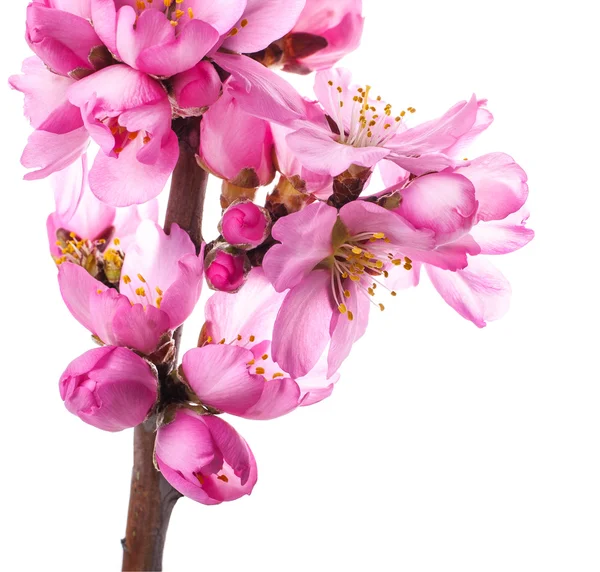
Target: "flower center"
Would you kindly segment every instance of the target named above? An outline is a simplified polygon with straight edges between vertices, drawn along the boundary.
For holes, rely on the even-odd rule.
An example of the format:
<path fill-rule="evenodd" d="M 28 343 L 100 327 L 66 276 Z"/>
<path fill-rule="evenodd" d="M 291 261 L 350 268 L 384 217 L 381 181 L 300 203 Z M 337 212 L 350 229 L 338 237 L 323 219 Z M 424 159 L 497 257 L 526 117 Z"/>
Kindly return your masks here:
<path fill-rule="evenodd" d="M 378 286 L 388 291 L 392 296 L 396 297 L 396 292 L 391 290 L 380 281 L 379 277 L 387 278 L 389 274 L 387 269 L 391 266 L 402 266 L 407 270 L 412 269 L 412 261 L 407 257 L 399 258 L 390 252 L 388 245 L 390 241 L 382 232 L 363 232 L 348 237 L 336 250 L 333 256 L 333 263 L 331 275 L 331 282 L 334 299 L 339 311 L 346 316 L 351 322 L 354 318 L 353 313 L 346 307 L 346 300 L 351 297 L 351 292 L 345 285 L 346 279 L 354 282 L 359 290 L 368 296 L 369 300 L 382 311 L 386 308 L 382 303 L 376 303 L 373 299 L 376 295 Z"/>
<path fill-rule="evenodd" d="M 155 306 L 156 308 L 160 308 L 163 298 L 164 291 L 158 286 L 152 288 L 144 277 L 139 272 L 136 277 L 137 279 L 137 284 L 133 283 L 132 278 L 128 275 L 123 275 L 123 281 L 125 285 L 129 286 L 129 292 L 124 294 L 129 298 L 132 306 L 138 303 L 143 305 L 144 309 L 148 306 Z"/>
<path fill-rule="evenodd" d="M 113 151 L 117 157 L 125 148 L 140 136 L 143 138 L 143 144 L 145 145 L 151 141 L 151 135 L 144 131 L 128 132 L 127 128 L 119 124 L 117 117 L 112 117 L 101 120 L 109 129 L 114 138 L 114 144 Z"/>
<path fill-rule="evenodd" d="M 154 8 L 155 9 L 164 12 L 165 16 L 169 19 L 172 26 L 176 27 L 182 17 L 187 15 L 191 19 L 195 18 L 191 7 L 185 8 L 183 5 L 185 0 L 136 0 L 136 8 L 138 12 L 138 16 L 146 9 Z"/>
<path fill-rule="evenodd" d="M 397 133 L 407 112 L 412 113 L 416 112 L 416 108 L 410 107 L 401 111 L 397 116 L 393 116 L 391 104 L 386 104 L 379 95 L 374 99 L 370 99 L 371 86 L 359 87 L 351 100 L 351 111 L 344 113 L 343 108 L 349 102 L 349 98 L 344 96 L 344 89 L 340 86 L 335 86 L 331 79 L 328 83 L 331 88 L 329 92 L 331 107 L 337 111 L 333 118 L 340 132 L 339 139 L 340 143 L 356 147 L 382 146 Z M 349 126 L 344 123 L 344 116 L 349 122 Z"/>

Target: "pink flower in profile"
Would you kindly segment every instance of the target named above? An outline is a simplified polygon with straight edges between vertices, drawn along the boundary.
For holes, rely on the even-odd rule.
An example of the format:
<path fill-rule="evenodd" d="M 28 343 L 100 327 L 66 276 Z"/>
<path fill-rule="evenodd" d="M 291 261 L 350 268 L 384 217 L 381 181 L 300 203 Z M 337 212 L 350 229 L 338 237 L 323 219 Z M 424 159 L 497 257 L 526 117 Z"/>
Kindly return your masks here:
<path fill-rule="evenodd" d="M 224 93 L 202 117 L 199 157 L 202 162 L 212 173 L 238 186 L 248 188 L 266 185 L 272 181 L 274 174 L 274 168 L 272 160 L 273 140 L 268 122 L 252 115 L 243 110 L 238 103 L 229 84 L 225 84 Z"/>
<path fill-rule="evenodd" d="M 272 229 L 272 237 L 281 243 L 274 246 L 267 252 L 263 262 L 264 272 L 279 293 L 289 289 L 274 325 L 272 354 L 274 359 L 293 376 L 303 376 L 314 367 L 322 354 L 327 351 L 327 373 L 332 376 L 349 353 L 353 343 L 363 335 L 366 329 L 370 303 L 384 309 L 383 304 L 375 304 L 371 299 L 377 288 L 386 289 L 379 277 L 387 277 L 389 269 L 399 265 L 410 269 L 412 253 L 431 250 L 435 245 L 432 231 L 419 231 L 399 216 L 373 203 L 355 200 L 339 210 L 320 202 L 314 203 L 297 212 L 279 219 Z"/>
<path fill-rule="evenodd" d="M 138 226 L 144 220 L 149 219 L 156 223 L 158 214 L 158 204 L 156 200 L 140 205 L 120 208 L 112 207 L 101 202 L 94 196 L 89 187 L 87 163 L 87 156 L 83 155 L 80 159 L 67 168 L 52 176 L 56 209 L 47 219 L 47 230 L 51 254 L 60 263 L 67 261 L 83 265 L 87 263 L 92 264 L 109 256 L 110 252 L 116 250 L 125 252 L 133 239 Z"/>
<path fill-rule="evenodd" d="M 67 409 L 86 423 L 107 431 L 120 431 L 142 423 L 157 400 L 157 378 L 147 362 L 130 350 L 123 348 L 107 346 L 100 348 L 92 349 L 73 361 L 67 368 L 60 378 L 60 393 Z"/>
<path fill-rule="evenodd" d="M 176 413 L 173 421 L 159 428 L 156 436 L 155 455 L 157 466 L 167 481 L 182 494 L 198 502 L 208 505 L 218 504 L 225 501 L 232 501 L 251 493 L 257 479 L 257 467 L 253 454 L 244 439 L 227 423 L 218 417 L 210 415 L 201 416 L 185 409 L 179 409 Z"/>
<path fill-rule="evenodd" d="M 396 212 L 419 229 L 429 229 L 435 233 L 436 249 L 430 252 L 415 254 L 412 271 L 390 278 L 395 287 L 418 285 L 422 265 L 435 287 L 447 303 L 461 315 L 479 327 L 484 327 L 488 321 L 498 319 L 507 311 L 511 293 L 510 285 L 506 279 L 483 255 L 494 255 L 512 252 L 526 245 L 534 236 L 534 232 L 524 226 L 528 216 L 524 206 L 528 193 L 527 177 L 522 168 L 509 156 L 503 153 L 491 153 L 464 163 L 464 167 L 425 175 L 408 182 L 403 172 L 390 178 L 391 172 L 384 173 L 384 181 L 398 185 L 402 200 Z"/>
<path fill-rule="evenodd" d="M 418 175 L 458 165 L 460 161 L 454 157 L 456 148 L 471 139 L 491 122 L 491 116 L 483 107 L 485 101 L 479 101 L 473 96 L 470 101 L 457 103 L 441 118 L 408 129 L 404 121 L 406 110 L 397 114 L 392 113 L 392 106 L 384 102 L 379 96 L 373 97 L 371 87 L 351 86 L 351 72 L 342 68 L 316 74 L 315 92 L 324 111 L 319 120 L 295 121 L 291 125 L 296 130 L 287 136 L 287 143 L 303 165 L 314 172 L 336 176 L 346 171 L 352 164 L 370 168 L 384 159 L 388 159 L 409 172 Z M 410 107 L 406 111 L 414 112 L 414 108 Z"/>
<path fill-rule="evenodd" d="M 219 224 L 219 229 L 224 239 L 231 245 L 237 248 L 245 250 L 254 248 L 262 244 L 269 234 L 271 218 L 268 212 L 263 208 L 248 200 L 242 200 L 233 203 L 226 209 Z"/>
<path fill-rule="evenodd" d="M 60 266 L 58 279 L 63 299 L 74 317 L 85 327 L 107 345 L 124 346 L 149 355 L 157 348 L 163 335 L 175 329 L 188 318 L 200 296 L 203 276 L 203 256 L 196 254 L 195 247 L 187 234 L 174 224 L 168 236 L 158 225 L 150 221 L 143 221 L 138 227 L 134 241 L 128 249 L 121 272 L 119 290 L 109 287 L 95 279 L 81 266 L 67 263 Z"/>
<path fill-rule="evenodd" d="M 98 64 L 102 64 L 102 56 L 99 52 L 94 61 L 94 52 L 103 47 L 103 43 L 96 33 L 90 21 L 91 14 L 89 8 L 90 2 L 71 2 L 66 4 L 59 2 L 46 2 L 33 1 L 27 8 L 26 33 L 26 38 L 30 47 L 52 72 L 65 76 L 81 76 L 94 72 Z M 105 57 L 110 57 L 107 53 Z"/>
<path fill-rule="evenodd" d="M 295 58 L 293 53 L 286 55 L 284 70 L 300 73 L 308 73 L 315 70 L 322 70 L 330 68 L 334 65 L 344 56 L 353 51 L 359 46 L 362 35 L 364 20 L 362 16 L 362 0 L 307 0 L 305 7 L 290 34 L 292 40 L 292 50 L 297 52 Z M 301 47 L 305 42 L 309 47 L 316 42 L 314 37 L 323 39 L 326 46 L 315 51 L 311 50 L 307 55 L 303 54 Z"/>
<path fill-rule="evenodd" d="M 226 292 L 231 294 L 237 292 L 243 285 L 246 279 L 247 274 L 250 269 L 250 263 L 246 254 L 242 252 L 236 251 L 225 246 L 218 246 L 206 255 L 205 266 L 205 272 L 207 283 L 211 289 Z"/>
<path fill-rule="evenodd" d="M 339 377 L 337 372 L 328 377 L 325 351 L 310 371 L 304 377 L 292 378 L 270 354 L 275 320 L 286 294 L 275 291 L 259 267 L 251 271 L 247 283 L 237 295 L 233 296 L 222 293 L 214 294 L 208 301 L 205 309 L 206 321 L 201 338 L 202 346 L 189 351 L 184 355 L 181 368 L 186 381 L 202 403 L 230 414 L 252 419 L 271 419 L 288 413 L 299 406 L 306 406 L 320 401 L 330 395 Z"/>

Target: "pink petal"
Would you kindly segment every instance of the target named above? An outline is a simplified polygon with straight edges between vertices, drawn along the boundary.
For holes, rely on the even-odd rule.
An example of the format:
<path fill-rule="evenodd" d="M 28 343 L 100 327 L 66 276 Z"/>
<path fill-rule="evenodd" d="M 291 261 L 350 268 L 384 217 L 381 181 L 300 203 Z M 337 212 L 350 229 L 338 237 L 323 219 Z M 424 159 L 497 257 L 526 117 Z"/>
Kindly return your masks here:
<path fill-rule="evenodd" d="M 348 313 L 342 314 L 339 312 L 334 312 L 331 322 L 331 343 L 328 356 L 328 365 L 327 376 L 332 377 L 349 354 L 354 342 L 364 335 L 367 327 L 370 308 L 370 302 L 365 293 L 358 289 L 357 284 L 347 279 L 346 287 L 350 292 L 350 297 L 345 300 Z M 354 319 L 349 321 L 348 317 L 350 311 Z"/>
<path fill-rule="evenodd" d="M 279 219 L 272 229 L 272 237 L 282 243 L 270 248 L 263 261 L 263 267 L 265 274 L 278 292 L 295 286 L 308 276 L 316 265 L 329 256 L 333 254 L 332 233 L 337 217 L 336 209 L 321 202 L 316 202 L 295 213 Z"/>
<path fill-rule="evenodd" d="M 266 67 L 248 57 L 230 54 L 215 53 L 211 56 L 219 66 L 233 75 L 229 83 L 232 93 L 242 108 L 248 113 L 266 120 L 281 123 L 289 122 L 305 115 L 306 102 L 291 85 Z"/>
<path fill-rule="evenodd" d="M 177 162 L 179 154 L 179 146 L 177 137 L 172 131 L 167 137 L 167 143 L 163 145 L 157 161 L 153 164 L 145 164 L 139 161 L 136 154 L 139 149 L 135 144 L 137 140 L 130 144 L 120 153 L 118 158 L 107 156 L 99 152 L 90 173 L 90 185 L 95 195 L 102 201 L 115 206 L 125 206 L 147 202 L 157 196 L 163 189 Z"/>
<path fill-rule="evenodd" d="M 481 248 L 482 254 L 503 254 L 516 251 L 530 242 L 534 237 L 534 231 L 525 227 L 529 214 L 523 208 L 519 211 L 512 214 L 500 221 L 481 222 L 474 227 L 471 231 L 471 235 Z"/>
<path fill-rule="evenodd" d="M 262 269 L 258 267 L 253 269 L 249 274 L 246 282 L 241 290 L 234 296 L 226 293 L 218 292 L 212 295 L 208 300 L 205 307 L 205 315 L 207 326 L 207 334 L 217 341 L 223 339 L 229 343 L 241 336 L 244 344 L 252 336 L 257 344 L 271 338 L 276 317 L 286 293 L 277 293 L 266 278 Z"/>
<path fill-rule="evenodd" d="M 91 0 L 90 4 L 91 8 L 91 19 L 93 22 L 94 29 L 104 44 L 113 55 L 120 59 L 119 53 L 117 49 L 117 17 L 115 4 L 114 0 Z"/>
<path fill-rule="evenodd" d="M 519 210 L 526 201 L 528 194 L 527 175 L 519 165 L 509 156 L 503 153 L 491 153 L 470 161 L 468 166 L 456 170 L 456 172 L 468 178 L 474 185 L 477 199 L 479 203 L 479 209 L 477 215 L 478 220 L 486 221 L 503 219 L 508 215 Z"/>
<path fill-rule="evenodd" d="M 151 305 L 143 306 L 139 304 L 131 305 L 124 295 L 120 297 L 128 303 L 119 302 L 119 307 L 115 310 L 111 324 L 115 339 L 119 344 L 136 350 L 146 354 L 151 354 L 157 347 L 162 335 L 170 329 L 169 317 L 166 313 Z M 102 300 L 106 296 L 98 296 L 95 300 Z"/>
<path fill-rule="evenodd" d="M 439 268 L 452 271 L 465 268 L 468 263 L 467 255 L 475 256 L 481 253 L 480 247 L 470 235 L 465 235 L 451 242 L 437 247 L 431 251 L 416 250 L 405 248 L 403 254 L 415 261 L 433 265 Z"/>
<path fill-rule="evenodd" d="M 469 179 L 463 176 L 451 173 L 434 173 L 416 179 L 409 185 L 401 191 L 402 201 L 396 212 L 418 229 L 430 229 L 434 231 L 437 245 L 449 242 L 469 232 L 476 214 L 478 205 L 475 196 L 475 189 Z"/>
<path fill-rule="evenodd" d="M 483 258 L 478 256 L 470 259 L 468 267 L 463 270 L 452 272 L 441 270 L 431 266 L 426 266 L 427 272 L 434 286 L 446 302 L 465 318 L 471 321 L 480 328 L 485 326 L 487 322 L 498 319 L 505 314 L 509 306 L 511 291 L 510 285 L 506 279 L 493 265 Z"/>
<path fill-rule="evenodd" d="M 242 415 L 258 402 L 263 392 L 265 383 L 263 376 L 250 374 L 248 365 L 254 358 L 252 352 L 245 348 L 222 344 L 210 344 L 189 351 L 184 355 L 182 364 L 186 379 L 191 387 L 202 402 L 230 414 L 237 415 Z"/>
<path fill-rule="evenodd" d="M 245 9 L 242 17 L 235 26 L 237 33 L 226 38 L 222 45 L 227 49 L 241 53 L 252 53 L 263 49 L 273 42 L 281 38 L 292 29 L 304 7 L 305 0 L 247 0 Z M 243 20 L 247 25 L 241 25 Z"/>
<path fill-rule="evenodd" d="M 334 311 L 334 305 L 331 295 L 330 272 L 326 270 L 317 270 L 312 272 L 297 285 L 289 291 L 279 312 L 274 326 L 272 352 L 274 360 L 288 373 L 295 378 L 304 376 L 317 364 L 330 339 L 329 329 Z"/>
<path fill-rule="evenodd" d="M 272 161 L 273 144 L 270 130 L 267 122 L 251 115 L 244 111 L 233 96 L 231 89 L 226 89 L 221 98 L 204 114 L 201 124 L 200 148 L 199 155 L 212 172 L 225 179 L 233 182 L 244 169 L 252 169 L 256 174 L 259 185 L 266 185 L 272 181 L 274 174 L 274 167 Z"/>
<path fill-rule="evenodd" d="M 202 61 L 190 69 L 178 74 L 171 78 L 171 83 L 175 99 L 179 108 L 186 109 L 200 109 L 213 104 L 218 100 L 221 93 L 222 83 L 213 65 L 207 61 Z"/>
<path fill-rule="evenodd" d="M 54 191 L 54 197 L 56 208 L 56 215 L 62 220 L 70 220 L 73 216 L 84 193 L 89 187 L 87 184 L 87 175 L 88 171 L 87 162 L 87 155 L 85 154 L 68 167 L 56 173 L 51 177 L 51 181 Z"/>
<path fill-rule="evenodd" d="M 352 236 L 363 232 L 384 233 L 394 247 L 409 248 L 419 250 L 431 250 L 434 246 L 433 232 L 429 230 L 417 230 L 408 222 L 398 215 L 374 203 L 359 200 L 348 203 L 340 211 L 339 217 Z"/>
<path fill-rule="evenodd" d="M 229 31 L 240 18 L 246 6 L 246 0 L 219 0 L 217 3 L 210 0 L 186 0 L 186 6 L 192 8 L 194 17 L 209 24 L 217 30 L 222 35 Z"/>
<path fill-rule="evenodd" d="M 301 392 L 297 382 L 289 378 L 276 378 L 271 380 L 262 379 L 262 392 L 259 400 L 251 407 L 243 413 L 242 417 L 257 420 L 270 420 L 285 415 L 289 413 L 298 407 L 300 400 Z"/>
<path fill-rule="evenodd" d="M 355 147 L 338 142 L 334 134 L 318 127 L 300 129 L 287 136 L 286 141 L 292 151 L 297 154 L 299 159 L 304 166 L 315 173 L 336 176 L 344 172 L 353 164 L 371 168 L 388 155 L 390 151 L 382 147 Z"/>

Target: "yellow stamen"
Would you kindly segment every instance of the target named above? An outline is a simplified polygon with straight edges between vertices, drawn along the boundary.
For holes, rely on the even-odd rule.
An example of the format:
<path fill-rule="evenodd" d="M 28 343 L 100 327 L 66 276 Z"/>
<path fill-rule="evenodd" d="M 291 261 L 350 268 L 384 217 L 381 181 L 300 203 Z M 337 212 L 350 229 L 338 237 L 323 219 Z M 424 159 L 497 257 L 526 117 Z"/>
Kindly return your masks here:
<path fill-rule="evenodd" d="M 280 372 L 278 372 L 273 375 L 273 379 L 279 378 L 280 377 L 284 377 L 284 374 Z"/>
<path fill-rule="evenodd" d="M 138 273 L 137 276 L 139 280 L 143 283 L 146 283 L 146 281 L 142 275 Z"/>
<path fill-rule="evenodd" d="M 142 287 L 140 287 L 135 290 L 135 293 L 139 296 L 145 297 L 146 296 L 146 292 L 144 288 Z"/>
<path fill-rule="evenodd" d="M 257 367 L 255 371 L 255 373 L 259 375 L 263 375 L 265 373 L 265 369 L 261 367 Z"/>
<path fill-rule="evenodd" d="M 342 303 L 338 306 L 338 310 L 343 314 L 347 313 L 347 309 L 346 305 Z"/>
<path fill-rule="evenodd" d="M 249 341 L 252 342 L 256 341 L 255 340 L 255 336 L 254 335 L 250 335 L 249 337 Z"/>
<path fill-rule="evenodd" d="M 113 241 L 113 242 L 115 246 L 119 246 L 120 244 L 120 240 L 119 238 L 115 238 Z"/>
<path fill-rule="evenodd" d="M 155 286 L 155 290 L 159 296 L 162 296 L 163 295 L 163 291 L 157 286 L 156 288 Z"/>
<path fill-rule="evenodd" d="M 353 321 L 354 319 L 353 313 L 350 310 L 347 314 L 348 319 L 349 321 Z"/>
<path fill-rule="evenodd" d="M 268 357 L 268 354 L 263 354 L 261 357 L 261 358 L 263 361 L 268 359 L 269 355 Z"/>
<path fill-rule="evenodd" d="M 247 19 L 243 19 L 240 24 L 242 28 L 246 27 L 248 25 L 248 21 Z"/>
<path fill-rule="evenodd" d="M 218 479 L 224 482 L 224 483 L 228 483 L 229 481 L 229 480 L 226 475 L 221 475 L 216 478 Z"/>
<path fill-rule="evenodd" d="M 123 278 L 123 283 L 127 285 L 131 283 L 131 279 L 128 275 L 124 275 Z"/>

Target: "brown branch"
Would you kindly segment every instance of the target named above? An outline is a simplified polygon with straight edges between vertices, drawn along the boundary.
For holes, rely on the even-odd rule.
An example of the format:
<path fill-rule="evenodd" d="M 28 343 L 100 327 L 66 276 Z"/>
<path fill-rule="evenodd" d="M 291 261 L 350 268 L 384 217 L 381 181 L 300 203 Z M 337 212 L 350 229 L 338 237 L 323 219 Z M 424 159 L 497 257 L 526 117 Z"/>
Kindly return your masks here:
<path fill-rule="evenodd" d="M 154 467 L 155 420 L 152 419 L 134 429 L 134 458 L 126 532 L 123 542 L 123 571 L 162 571 L 162 556 L 171 513 L 180 495 Z M 173 126 L 180 139 L 180 157 L 173 173 L 164 229 L 169 232 L 172 224 L 177 224 L 189 234 L 199 253 L 202 240 L 201 228 L 204 199 L 208 174 L 197 165 L 195 157 L 199 142 L 199 119 L 176 120 Z M 167 376 L 176 363 L 176 357 L 174 362 L 159 367 L 159 383 L 164 384 Z M 175 332 L 176 351 L 179 346 L 181 331 L 181 327 Z"/>

